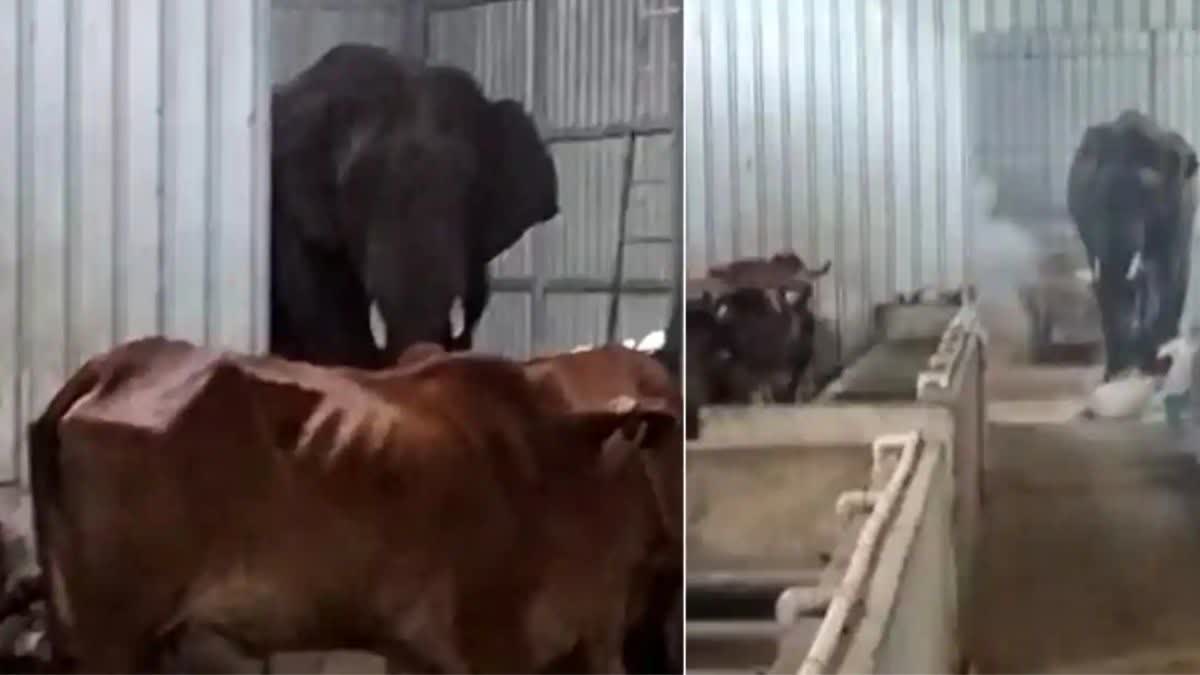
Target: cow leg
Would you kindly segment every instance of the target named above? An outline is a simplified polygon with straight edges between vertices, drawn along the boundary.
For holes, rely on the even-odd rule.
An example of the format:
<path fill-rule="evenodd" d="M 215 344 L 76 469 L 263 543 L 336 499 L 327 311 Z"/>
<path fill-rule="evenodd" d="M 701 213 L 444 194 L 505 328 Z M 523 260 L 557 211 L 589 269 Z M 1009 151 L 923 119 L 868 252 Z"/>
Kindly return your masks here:
<path fill-rule="evenodd" d="M 583 639 L 581 646 L 583 651 L 582 655 L 589 673 L 610 673 L 616 675 L 625 675 L 627 672 L 624 661 L 624 649 L 627 608 L 621 603 L 603 628 L 593 631 Z"/>
<path fill-rule="evenodd" d="M 153 663 L 148 663 L 144 652 L 136 641 L 131 639 L 114 640 L 88 639 L 80 639 L 79 656 L 76 662 L 78 672 L 101 673 L 142 673 L 154 671 Z"/>
<path fill-rule="evenodd" d="M 156 652 L 160 663 L 159 668 L 162 672 L 183 673 L 224 673 L 253 674 L 266 672 L 265 660 L 257 659 L 235 642 L 214 629 L 193 624 L 185 624 L 170 632 L 161 642 Z"/>
<path fill-rule="evenodd" d="M 387 672 L 391 674 L 447 673 L 466 673 L 473 672 L 463 663 L 453 669 L 447 670 L 438 666 L 427 659 L 420 656 L 415 650 L 408 648 L 404 645 L 397 644 L 388 646 L 383 652 L 386 662 Z"/>
<path fill-rule="evenodd" d="M 622 640 L 609 638 L 602 641 L 594 646 L 590 645 L 586 650 L 586 657 L 589 673 L 606 673 L 614 675 L 625 675 L 626 671 L 622 651 Z"/>

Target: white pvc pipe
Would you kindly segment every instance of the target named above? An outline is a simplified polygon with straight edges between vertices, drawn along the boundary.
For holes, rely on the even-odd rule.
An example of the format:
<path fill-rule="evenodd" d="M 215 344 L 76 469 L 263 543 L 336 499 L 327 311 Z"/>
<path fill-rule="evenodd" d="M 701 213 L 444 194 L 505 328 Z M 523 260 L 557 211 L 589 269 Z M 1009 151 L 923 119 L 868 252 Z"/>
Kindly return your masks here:
<path fill-rule="evenodd" d="M 913 431 L 906 434 L 884 436 L 876 439 L 873 445 L 873 454 L 878 460 L 884 447 L 902 446 L 901 458 L 888 483 L 879 495 L 874 508 L 861 529 L 846 571 L 830 603 L 824 619 L 797 674 L 802 675 L 819 675 L 825 672 L 837 646 L 851 609 L 861 595 L 870 567 L 871 561 L 890 517 L 915 466 L 921 439 L 919 431 Z"/>

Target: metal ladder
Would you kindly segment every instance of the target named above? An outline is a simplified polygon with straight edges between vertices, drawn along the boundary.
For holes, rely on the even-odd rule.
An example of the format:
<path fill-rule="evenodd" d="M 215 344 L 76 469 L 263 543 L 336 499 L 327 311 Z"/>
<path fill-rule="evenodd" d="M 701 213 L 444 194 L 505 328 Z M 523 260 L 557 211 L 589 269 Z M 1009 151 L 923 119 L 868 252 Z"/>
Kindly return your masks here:
<path fill-rule="evenodd" d="M 622 181 L 619 195 L 616 250 L 611 281 L 606 331 L 606 343 L 616 343 L 621 300 L 625 283 L 625 253 L 628 246 L 664 244 L 677 244 L 675 235 L 649 235 L 629 236 L 628 231 L 628 213 L 631 192 L 634 186 L 651 185 L 667 185 L 670 181 L 664 178 L 648 178 L 634 179 L 638 133 L 633 124 L 624 138 Z M 650 69 L 647 20 L 662 17 L 669 18 L 680 13 L 682 5 L 670 5 L 657 9 L 644 9 L 644 0 L 639 0 L 635 20 L 634 48 L 635 74 L 630 79 L 630 101 L 634 116 L 638 109 L 638 95 L 644 72 Z M 681 129 L 675 129 L 674 133 L 678 136 Z"/>

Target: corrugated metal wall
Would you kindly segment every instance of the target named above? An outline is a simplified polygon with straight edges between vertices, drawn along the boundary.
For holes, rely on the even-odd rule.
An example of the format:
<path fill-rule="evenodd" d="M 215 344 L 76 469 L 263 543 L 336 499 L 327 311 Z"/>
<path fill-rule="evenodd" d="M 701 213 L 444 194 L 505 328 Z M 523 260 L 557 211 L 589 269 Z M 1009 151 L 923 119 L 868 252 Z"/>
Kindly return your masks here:
<path fill-rule="evenodd" d="M 272 0 L 272 73 L 274 82 L 286 81 L 310 65 L 330 48 L 344 42 L 358 42 L 378 45 L 414 56 L 423 56 L 426 7 L 424 0 Z"/>
<path fill-rule="evenodd" d="M 853 352 L 866 338 L 872 305 L 898 292 L 932 284 L 955 284 L 969 278 L 975 253 L 970 211 L 969 100 L 971 95 L 968 62 L 971 33 L 1025 30 L 1068 30 L 1081 33 L 1118 30 L 1195 29 L 1200 23 L 1200 0 L 976 0 L 948 2 L 927 0 L 686 0 L 684 13 L 686 214 L 689 277 L 701 275 L 709 265 L 736 257 L 767 254 L 788 246 L 810 261 L 834 259 L 833 278 L 819 285 L 817 303 L 824 314 L 837 317 L 844 356 Z"/>
<path fill-rule="evenodd" d="M 971 44 L 972 142 L 973 173 L 993 178 L 1001 192 L 1000 207 L 1009 212 L 1020 211 L 1035 219 L 1039 215 L 1067 218 L 1066 184 L 1071 158 L 1087 126 L 1114 119 L 1123 109 L 1134 108 L 1153 115 L 1155 107 L 1151 92 L 1152 64 L 1155 56 L 1149 32 L 1045 32 L 1034 33 L 1022 32 L 989 33 L 976 36 Z M 1171 54 L 1160 54 L 1168 62 Z"/>
<path fill-rule="evenodd" d="M 431 60 L 456 65 L 475 73 L 489 96 L 517 98 L 533 113 L 551 146 L 559 174 L 562 215 L 526 236 L 494 265 L 493 297 L 476 336 L 479 348 L 517 355 L 603 341 L 617 235 L 617 216 L 625 143 L 620 134 L 632 128 L 639 132 L 628 217 L 630 235 L 672 235 L 680 241 L 676 181 L 678 149 L 674 141 L 678 110 L 672 106 L 673 79 L 679 75 L 678 52 L 672 53 L 672 24 L 679 16 L 660 12 L 678 5 L 679 0 L 508 0 L 462 8 L 433 10 L 428 28 Z M 627 248 L 626 268 L 628 294 L 623 296 L 618 330 L 621 337 L 639 337 L 666 324 L 678 246 L 650 244 Z M 637 26 L 645 28 L 639 50 Z"/>
<path fill-rule="evenodd" d="M 123 340 L 156 332 L 238 349 L 265 348 L 268 154 L 265 120 L 269 89 L 269 6 L 266 0 L 213 0 L 209 2 L 70 0 L 20 0 L 0 3 L 0 223 L 0 343 L 0 448 L 14 452 L 0 452 L 0 481 L 17 477 L 26 423 L 40 412 L 66 376 L 87 358 Z"/>

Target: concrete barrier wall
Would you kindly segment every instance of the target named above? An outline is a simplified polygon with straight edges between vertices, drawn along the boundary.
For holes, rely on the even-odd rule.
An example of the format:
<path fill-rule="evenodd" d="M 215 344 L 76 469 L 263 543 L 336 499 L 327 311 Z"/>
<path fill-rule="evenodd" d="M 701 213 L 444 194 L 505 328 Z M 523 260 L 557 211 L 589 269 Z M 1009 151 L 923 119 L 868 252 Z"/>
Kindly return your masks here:
<path fill-rule="evenodd" d="M 846 625 L 834 661 L 818 671 L 848 673 L 954 672 L 959 664 L 961 639 L 966 627 L 959 610 L 970 591 L 970 573 L 978 540 L 986 435 L 983 338 L 976 328 L 973 308 L 900 306 L 877 313 L 879 336 L 884 339 L 924 338 L 943 329 L 941 344 L 930 359 L 930 368 L 918 377 L 916 401 L 877 404 L 821 402 L 803 406 L 711 407 L 702 411 L 706 426 L 702 438 L 688 443 L 689 451 L 724 446 L 791 446 L 871 443 L 879 436 L 917 430 L 923 441 L 919 462 L 904 490 L 901 504 L 888 523 L 861 596 L 862 608 Z M 778 659 L 791 672 L 803 660 L 802 645 L 791 645 Z"/>
<path fill-rule="evenodd" d="M 957 658 L 958 637 L 957 612 L 961 596 L 957 582 L 953 524 L 954 483 L 952 474 L 950 445 L 926 443 L 917 469 L 906 491 L 905 498 L 880 548 L 878 559 L 863 597 L 863 614 L 845 640 L 843 656 L 836 673 L 949 673 Z"/>
<path fill-rule="evenodd" d="M 955 672 L 960 666 L 962 642 L 967 630 L 963 602 L 971 595 L 971 573 L 979 539 L 982 503 L 982 479 L 986 453 L 985 348 L 972 307 L 961 309 L 946 331 L 937 353 L 931 359 L 931 368 L 919 377 L 918 402 L 948 412 L 949 426 L 943 437 L 928 435 L 925 457 L 907 492 L 905 505 L 888 535 L 866 595 L 864 616 L 848 638 L 845 656 L 837 671 L 844 673 L 926 673 Z M 946 444 L 940 449 L 934 447 L 940 439 Z"/>
<path fill-rule="evenodd" d="M 977 318 L 969 308 L 959 315 L 961 320 L 951 326 L 943 345 L 953 353 L 948 356 L 956 360 L 945 387 L 931 371 L 918 386 L 918 397 L 921 401 L 946 407 L 954 420 L 952 466 L 955 486 L 953 527 L 958 564 L 958 583 L 962 594 L 967 595 L 971 592 L 971 574 L 980 539 L 987 429 L 985 376 L 986 362 L 983 338 L 978 329 Z M 961 631 L 967 631 L 964 615 L 959 622 Z"/>

